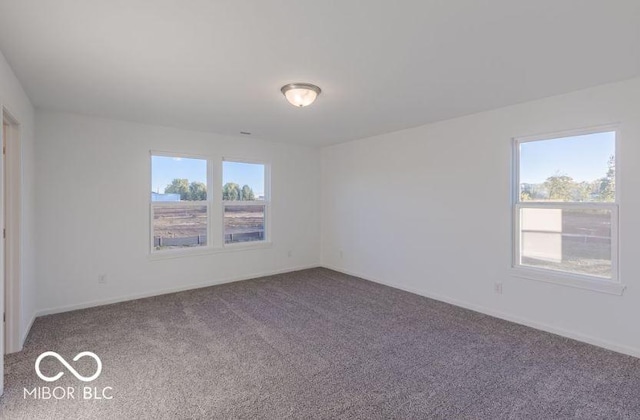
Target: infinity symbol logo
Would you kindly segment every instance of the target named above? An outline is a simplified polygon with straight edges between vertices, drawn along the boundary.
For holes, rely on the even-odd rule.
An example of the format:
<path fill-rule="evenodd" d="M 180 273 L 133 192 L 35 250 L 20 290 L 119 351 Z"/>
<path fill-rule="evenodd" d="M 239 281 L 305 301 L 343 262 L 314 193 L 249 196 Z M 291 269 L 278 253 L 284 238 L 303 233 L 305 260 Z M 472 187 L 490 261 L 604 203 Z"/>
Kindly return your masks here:
<path fill-rule="evenodd" d="M 94 359 L 97 364 L 97 370 L 91 377 L 85 377 L 81 375 L 62 357 L 57 353 L 52 351 L 48 351 L 43 353 L 36 359 L 35 368 L 37 374 L 43 381 L 52 382 L 57 380 L 65 374 L 61 372 L 52 377 L 45 376 L 40 369 L 40 364 L 42 360 L 48 356 L 51 356 L 59 360 L 65 367 L 71 373 L 79 380 L 86 382 L 90 382 L 98 378 L 101 373 L 102 367 L 102 363 L 99 357 L 94 353 L 87 351 L 82 352 L 76 355 L 73 359 L 74 363 L 83 357 L 88 356 Z"/>

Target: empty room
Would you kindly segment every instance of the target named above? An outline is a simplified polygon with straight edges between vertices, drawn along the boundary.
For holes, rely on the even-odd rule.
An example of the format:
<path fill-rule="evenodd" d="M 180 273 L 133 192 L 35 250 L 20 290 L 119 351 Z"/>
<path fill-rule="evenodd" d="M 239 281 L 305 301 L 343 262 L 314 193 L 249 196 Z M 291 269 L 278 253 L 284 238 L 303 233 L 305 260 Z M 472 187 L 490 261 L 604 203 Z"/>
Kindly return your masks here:
<path fill-rule="evenodd" d="M 2 155 L 0 162 L 0 307 L 0 419 L 640 419 L 640 203 L 640 0 L 423 0 L 419 1 L 217 0 L 0 0 L 0 104 Z"/>

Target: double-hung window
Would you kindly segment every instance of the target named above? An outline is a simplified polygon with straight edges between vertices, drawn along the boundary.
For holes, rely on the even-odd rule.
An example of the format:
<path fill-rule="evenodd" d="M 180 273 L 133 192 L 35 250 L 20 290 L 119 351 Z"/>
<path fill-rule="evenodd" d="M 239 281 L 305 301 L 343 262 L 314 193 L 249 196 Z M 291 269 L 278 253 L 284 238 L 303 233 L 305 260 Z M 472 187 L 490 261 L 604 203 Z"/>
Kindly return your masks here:
<path fill-rule="evenodd" d="M 267 221 L 270 208 L 270 200 L 268 187 L 268 166 L 263 163 L 258 163 L 227 159 L 223 161 L 222 190 L 223 223 L 224 245 L 240 243 L 263 241 L 267 241 L 268 236 Z"/>
<path fill-rule="evenodd" d="M 542 280 L 612 292 L 622 292 L 618 275 L 618 207 L 616 187 L 616 142 L 617 132 L 615 127 L 606 127 L 595 130 L 586 130 L 541 137 L 517 138 L 514 142 L 515 167 L 514 198 L 514 267 L 522 274 L 529 275 Z"/>
<path fill-rule="evenodd" d="M 152 154 L 152 187 L 151 198 L 152 250 L 157 251 L 182 248 L 205 247 L 210 243 L 210 231 L 211 194 L 209 190 L 209 164 L 207 159 L 183 156 Z"/>

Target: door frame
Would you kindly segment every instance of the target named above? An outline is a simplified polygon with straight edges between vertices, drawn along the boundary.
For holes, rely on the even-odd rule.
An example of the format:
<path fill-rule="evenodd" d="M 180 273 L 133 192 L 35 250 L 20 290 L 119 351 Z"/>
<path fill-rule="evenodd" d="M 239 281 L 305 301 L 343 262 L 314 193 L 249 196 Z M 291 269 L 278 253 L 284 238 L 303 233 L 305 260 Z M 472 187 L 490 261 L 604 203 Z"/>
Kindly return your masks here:
<path fill-rule="evenodd" d="M 21 127 L 19 122 L 3 105 L 2 110 L 2 118 L 3 124 L 8 124 L 7 138 L 2 140 L 4 147 L 4 165 L 2 169 L 2 210 L 0 214 L 4 216 L 4 229 L 6 229 L 6 235 L 3 246 L 4 266 L 1 275 L 5 285 L 4 289 L 5 295 L 2 302 L 5 315 L 4 354 L 21 351 L 23 344 L 20 330 L 22 302 L 21 261 L 21 209 L 22 205 L 21 188 Z"/>

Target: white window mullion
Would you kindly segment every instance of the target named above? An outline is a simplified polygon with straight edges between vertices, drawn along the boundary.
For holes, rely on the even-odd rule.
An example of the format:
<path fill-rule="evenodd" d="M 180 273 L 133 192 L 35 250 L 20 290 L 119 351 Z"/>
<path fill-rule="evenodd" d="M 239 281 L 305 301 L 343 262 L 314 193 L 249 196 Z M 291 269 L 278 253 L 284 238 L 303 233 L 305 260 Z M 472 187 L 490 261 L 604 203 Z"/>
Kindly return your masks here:
<path fill-rule="evenodd" d="M 219 159 L 213 159 L 209 161 L 210 171 L 209 170 L 210 184 L 209 191 L 211 195 L 209 198 L 209 234 L 211 238 L 211 243 L 213 247 L 218 248 L 222 247 L 222 243 L 220 240 L 220 221 L 222 217 L 219 205 L 215 204 L 221 202 L 222 196 L 222 190 L 221 186 L 222 180 L 222 171 L 221 164 Z"/>

